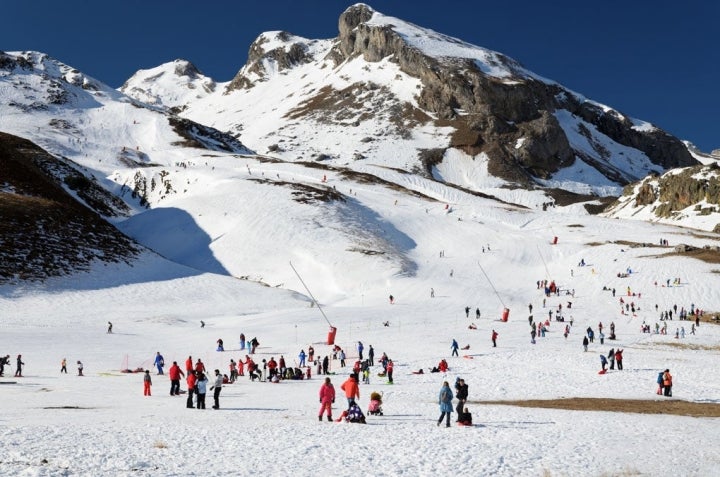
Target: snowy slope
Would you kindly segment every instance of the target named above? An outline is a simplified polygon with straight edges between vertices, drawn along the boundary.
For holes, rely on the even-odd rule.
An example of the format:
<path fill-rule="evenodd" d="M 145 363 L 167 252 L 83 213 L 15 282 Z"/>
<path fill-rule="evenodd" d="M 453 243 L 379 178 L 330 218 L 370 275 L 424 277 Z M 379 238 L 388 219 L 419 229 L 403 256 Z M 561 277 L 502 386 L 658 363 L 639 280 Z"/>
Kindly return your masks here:
<path fill-rule="evenodd" d="M 669 226 L 483 206 L 473 219 L 469 202 L 454 203 L 450 214 L 439 204 L 426 207 L 402 197 L 395 206 L 393 189 L 358 190 L 358 200 L 383 209 L 386 223 L 418 240 L 401 253 L 418 266 L 412 274 L 386 275 L 378 260 L 349 262 L 318 222 L 297 229 L 315 235 L 302 244 L 318 256 L 293 262 L 337 330 L 337 342 L 354 362 L 358 340 L 395 360 L 394 386 L 386 385 L 374 366 L 370 385 L 362 384 L 360 403 L 365 410 L 370 391 L 384 392 L 384 417 L 369 417 L 367 426 L 317 422 L 319 377 L 276 384 L 250 382 L 246 377 L 222 389 L 219 411 L 186 409 L 184 397 L 168 396 L 169 380 L 152 372 L 153 396 L 142 397 L 142 376 L 119 373 L 120 368 L 151 367 L 154 354 L 160 350 L 167 362 L 201 358 L 208 368 L 226 371 L 229 360 L 246 358 L 236 342 L 240 333 L 261 341 L 255 360 L 284 357 L 290 363 L 311 343 L 320 357 L 329 354 L 332 348 L 324 344 L 329 325 L 307 298 L 282 289 L 196 271 L 150 256 L 132 267 L 114 266 L 36 286 L 0 287 L 1 353 L 21 356 L 25 363 L 24 378 L 1 377 L 4 399 L 1 434 L 4 448 L 0 469 L 2 475 L 236 475 L 245 468 L 264 475 L 316 475 L 318 467 L 341 477 L 372 468 L 373 475 L 431 475 L 447 469 L 470 475 L 656 475 L 658 460 L 669 473 L 699 476 L 712 475 L 718 466 L 717 418 L 512 407 L 482 402 L 511 399 L 575 397 L 668 400 L 655 394 L 657 372 L 669 367 L 675 376 L 674 400 L 710 403 L 720 400 L 718 340 L 720 327 L 704 323 L 691 335 L 689 322 L 667 321 L 670 335 L 642 334 L 640 324 L 662 325 L 655 310 L 694 306 L 713 311 L 720 306 L 718 275 L 711 264 L 678 257 L 656 258 L 680 241 L 696 245 L 717 243 L 717 236 L 694 234 Z M 436 428 L 438 391 L 443 380 L 453 382 L 459 375 L 468 382 L 475 428 Z M 297 248 L 298 237 L 286 232 L 287 223 L 298 218 L 298 206 L 274 209 L 276 220 L 248 229 L 241 239 L 253 244 L 261 237 L 289 250 Z M 530 345 L 526 309 L 532 302 L 536 321 L 562 304 L 566 320 L 574 319 L 569 337 L 562 337 L 562 323 L 550 321 L 548 334 Z M 581 350 L 583 329 L 615 323 L 619 340 Z M 625 348 L 625 369 L 598 376 L 599 356 L 612 348 Z M 576 295 L 547 298 L 546 308 L 534 282 L 548 278 Z M 629 287 L 641 296 L 623 298 L 639 307 L 634 316 L 620 313 L 619 297 Z M 343 280 L 328 276 L 320 265 L 339 261 L 346 265 Z M 242 257 L 258 270 L 275 258 L 254 252 Z M 348 372 L 332 360 L 332 381 L 338 390 Z M 450 340 L 470 345 L 465 357 L 450 357 Z M 670 240 L 670 248 L 629 247 L 626 243 L 657 243 L 659 238 Z M 703 442 L 692 446 L 658 445 L 658 427 L 669 442 Z M 278 200 L 288 192 L 269 185 L 264 200 Z M 451 363 L 447 374 L 428 373 L 444 357 Z M 200 208 L 214 209 L 217 198 L 194 198 Z M 464 318 L 464 306 L 481 310 L 480 320 Z M 291 277 L 288 266 L 277 260 L 275 274 Z M 341 394 L 332 408 L 336 418 L 345 406 Z M 86 377 L 75 377 L 75 361 L 82 360 Z M 498 321 L 503 305 L 511 309 L 509 322 Z M 493 328 L 501 335 L 496 349 L 488 339 Z M 283 288 L 303 290 L 299 281 L 288 279 Z M 69 375 L 58 374 L 62 358 L 69 361 Z M 225 339 L 226 352 L 214 351 L 217 338 Z M 680 285 L 665 287 L 663 281 L 680 277 Z M 114 334 L 105 334 L 107 320 L 114 324 Z M 629 267 L 634 272 L 627 278 L 616 277 Z M 672 337 L 683 325 L 686 338 Z M 393 306 L 386 301 L 391 292 L 397 300 Z M 560 237 L 557 245 L 549 245 L 553 235 Z M 617 288 L 616 297 L 602 287 Z M 582 257 L 588 266 L 576 266 Z"/>

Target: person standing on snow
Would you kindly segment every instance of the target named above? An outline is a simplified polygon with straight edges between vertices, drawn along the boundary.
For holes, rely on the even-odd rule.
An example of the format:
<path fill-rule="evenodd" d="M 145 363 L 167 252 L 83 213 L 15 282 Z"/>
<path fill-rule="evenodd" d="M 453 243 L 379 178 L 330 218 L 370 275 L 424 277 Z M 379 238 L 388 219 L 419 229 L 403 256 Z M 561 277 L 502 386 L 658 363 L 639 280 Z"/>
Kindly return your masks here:
<path fill-rule="evenodd" d="M 327 420 L 332 423 L 332 405 L 335 401 L 335 390 L 330 378 L 326 377 L 324 382 L 319 391 L 319 399 L 321 406 L 319 411 L 318 420 L 322 421 L 323 413 L 327 412 Z"/>
<path fill-rule="evenodd" d="M 200 373 L 196 383 L 197 389 L 197 409 L 206 409 L 205 402 L 207 387 L 208 380 L 204 373 Z"/>
<path fill-rule="evenodd" d="M 341 389 L 345 392 L 348 404 L 348 409 L 355 403 L 355 399 L 360 399 L 359 387 L 357 381 L 357 374 L 351 374 L 345 382 L 341 385 Z"/>
<path fill-rule="evenodd" d="M 223 381 L 223 377 L 218 369 L 214 369 L 215 376 L 215 380 L 214 384 L 210 388 L 210 390 L 214 390 L 214 405 L 211 407 L 214 409 L 219 409 L 219 397 L 222 387 Z"/>
<path fill-rule="evenodd" d="M 149 375 L 149 370 L 146 370 L 143 378 L 144 390 L 143 392 L 144 396 L 151 396 L 151 389 L 152 383 L 150 373 Z"/>
<path fill-rule="evenodd" d="M 468 306 L 465 307 L 466 318 L 469 318 L 470 307 Z"/>
<path fill-rule="evenodd" d="M 666 369 L 663 373 L 662 380 L 663 378 L 663 384 L 662 382 L 664 392 L 664 396 L 669 397 L 673 396 L 672 395 L 672 376 L 670 373 L 669 369 Z"/>
<path fill-rule="evenodd" d="M 186 403 L 186 408 L 194 408 L 193 399 L 193 395 L 196 391 L 197 380 L 195 371 L 191 369 L 188 373 L 186 380 L 186 382 L 188 389 L 188 395 Z"/>
<path fill-rule="evenodd" d="M 454 339 L 453 338 L 451 346 L 452 352 L 452 356 L 459 356 L 458 351 L 459 346 L 456 340 Z"/>
<path fill-rule="evenodd" d="M 171 383 L 170 394 L 171 396 L 180 394 L 180 378 L 185 376 L 175 360 L 172 365 L 169 369 L 169 376 Z"/>
<path fill-rule="evenodd" d="M 618 370 L 623 370 L 623 349 L 618 349 L 615 353 L 615 362 L 616 360 Z"/>
<path fill-rule="evenodd" d="M 59 372 L 67 374 L 67 362 L 66 358 L 63 358 L 61 362 L 61 371 Z"/>
<path fill-rule="evenodd" d="M 455 387 L 456 391 L 455 396 L 458 400 L 458 403 L 456 407 L 456 411 L 458 415 L 458 420 L 461 413 L 463 412 L 465 403 L 466 403 L 468 396 L 468 386 L 463 379 L 458 377 L 456 380 Z"/>
<path fill-rule="evenodd" d="M 388 380 L 388 384 L 392 384 L 394 383 L 393 378 L 393 373 L 394 365 L 393 360 L 389 359 L 386 366 L 386 372 Z"/>
<path fill-rule="evenodd" d="M 357 348 L 359 358 L 358 358 L 361 362 L 363 359 L 363 353 L 364 347 L 362 343 L 363 342 L 358 341 Z"/>
<path fill-rule="evenodd" d="M 450 427 L 450 419 L 452 411 L 452 401 L 454 397 L 452 392 L 447 381 L 446 380 L 443 384 L 439 394 L 439 398 L 438 400 L 440 407 L 441 414 L 437 422 L 438 427 L 442 422 L 443 418 L 446 418 L 446 427 Z"/>
<path fill-rule="evenodd" d="M 107 333 L 110 334 L 112 333 L 113 326 L 111 322 L 109 320 L 108 323 Z"/>
<path fill-rule="evenodd" d="M 583 344 L 584 350 L 586 353 L 588 348 L 589 342 L 588 337 L 586 336 L 584 336 L 582 344 Z"/>
<path fill-rule="evenodd" d="M 606 372 L 607 360 L 605 356 L 601 354 L 600 356 L 601 368 L 601 372 L 604 373 Z"/>
<path fill-rule="evenodd" d="M 22 367 L 25 363 L 23 362 L 20 354 L 18 354 L 16 361 L 16 371 L 14 375 L 16 377 L 22 377 Z"/>
<path fill-rule="evenodd" d="M 305 366 L 305 362 L 306 356 L 304 349 L 299 353 L 298 358 L 299 356 L 299 367 L 303 367 Z"/>
<path fill-rule="evenodd" d="M 163 375 L 164 359 L 160 353 L 159 350 L 156 354 L 155 361 L 154 359 L 154 364 L 157 368 L 158 372 L 157 374 L 159 375 Z"/>
<path fill-rule="evenodd" d="M 491 337 L 491 340 L 493 344 L 493 347 L 496 347 L 496 342 L 498 335 L 498 333 L 493 329 Z M 462 411 L 458 411 L 459 414 Z"/>
<path fill-rule="evenodd" d="M 77 362 L 78 376 L 83 376 L 83 364 L 82 362 L 78 360 Z"/>

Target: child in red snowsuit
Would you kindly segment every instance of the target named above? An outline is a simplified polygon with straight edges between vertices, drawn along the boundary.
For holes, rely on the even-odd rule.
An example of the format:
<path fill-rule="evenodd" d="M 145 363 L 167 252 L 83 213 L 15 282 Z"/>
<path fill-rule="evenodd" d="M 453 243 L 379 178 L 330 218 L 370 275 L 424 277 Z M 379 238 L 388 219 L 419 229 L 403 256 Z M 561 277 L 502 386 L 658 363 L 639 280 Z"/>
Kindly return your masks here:
<path fill-rule="evenodd" d="M 318 419 L 320 421 L 322 421 L 322 415 L 326 412 L 328 421 L 332 421 L 332 404 L 335 400 L 335 390 L 330 378 L 326 377 L 324 382 L 319 391 L 319 398 L 321 405 L 319 412 Z"/>

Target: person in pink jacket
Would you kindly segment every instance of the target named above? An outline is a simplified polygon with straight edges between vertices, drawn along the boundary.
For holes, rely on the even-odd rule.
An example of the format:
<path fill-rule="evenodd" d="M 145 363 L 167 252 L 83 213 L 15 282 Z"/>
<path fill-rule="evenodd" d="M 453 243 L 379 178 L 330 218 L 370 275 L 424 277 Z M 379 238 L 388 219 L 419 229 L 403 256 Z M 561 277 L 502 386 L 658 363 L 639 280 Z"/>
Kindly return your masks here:
<path fill-rule="evenodd" d="M 325 411 L 327 411 L 327 420 L 332 423 L 332 404 L 335 400 L 335 390 L 330 378 L 326 377 L 324 382 L 321 386 L 319 393 L 319 398 L 321 405 L 319 412 L 318 419 L 320 421 L 322 421 L 322 416 Z"/>

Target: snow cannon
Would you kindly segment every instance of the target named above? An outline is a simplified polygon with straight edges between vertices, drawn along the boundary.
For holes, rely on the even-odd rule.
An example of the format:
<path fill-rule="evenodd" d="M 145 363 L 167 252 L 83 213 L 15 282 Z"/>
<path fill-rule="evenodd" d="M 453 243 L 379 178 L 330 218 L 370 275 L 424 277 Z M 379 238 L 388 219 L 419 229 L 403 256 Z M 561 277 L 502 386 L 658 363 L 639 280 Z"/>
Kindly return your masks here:
<path fill-rule="evenodd" d="M 327 345 L 333 345 L 336 336 L 337 328 L 332 326 L 331 326 L 328 333 L 327 338 Z"/>
<path fill-rule="evenodd" d="M 509 314 L 510 312 L 509 308 L 505 307 L 503 310 L 501 319 L 503 322 L 507 322 L 509 318 Z"/>

